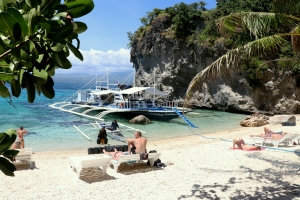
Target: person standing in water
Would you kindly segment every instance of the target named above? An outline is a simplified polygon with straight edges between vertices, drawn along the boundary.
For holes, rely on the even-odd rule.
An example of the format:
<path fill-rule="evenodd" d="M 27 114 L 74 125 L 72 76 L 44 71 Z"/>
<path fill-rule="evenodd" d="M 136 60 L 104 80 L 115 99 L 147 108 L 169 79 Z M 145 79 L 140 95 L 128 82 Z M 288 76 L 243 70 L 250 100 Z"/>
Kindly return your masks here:
<path fill-rule="evenodd" d="M 21 127 L 17 130 L 17 138 L 12 148 L 15 149 L 20 149 L 25 148 L 24 135 L 28 133 L 28 132 L 23 126 L 19 126 Z"/>
<path fill-rule="evenodd" d="M 114 120 L 111 124 L 111 130 L 114 131 L 118 129 L 116 128 L 120 129 L 116 119 L 114 119 Z"/>

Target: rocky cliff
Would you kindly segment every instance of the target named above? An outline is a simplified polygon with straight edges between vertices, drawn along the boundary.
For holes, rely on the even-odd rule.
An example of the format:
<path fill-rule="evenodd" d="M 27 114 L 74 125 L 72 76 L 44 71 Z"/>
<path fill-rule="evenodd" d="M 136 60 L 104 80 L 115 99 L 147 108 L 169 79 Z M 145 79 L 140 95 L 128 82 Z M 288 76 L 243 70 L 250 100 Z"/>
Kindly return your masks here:
<path fill-rule="evenodd" d="M 153 84 L 153 76 L 155 72 L 155 79 L 156 87 L 170 94 L 170 98 L 183 102 L 188 85 L 195 75 L 204 69 L 220 56 L 224 54 L 227 50 L 222 42 L 216 42 L 214 47 L 199 46 L 194 41 L 179 40 L 173 39 L 170 29 L 171 21 L 169 17 L 163 16 L 155 19 L 142 37 L 133 39 L 131 51 L 131 61 L 136 71 L 136 77 L 135 82 L 136 86 Z M 299 100 L 300 90 L 296 85 L 294 77 L 292 73 L 288 71 L 282 71 L 270 69 L 265 73 L 259 86 L 252 87 L 245 78 L 245 74 L 241 68 L 235 72 L 231 78 L 217 78 L 214 85 L 207 87 L 204 91 L 200 92 L 196 89 L 193 96 L 189 102 L 189 105 L 232 112 L 247 113 L 263 112 L 269 114 L 285 114 L 300 113 L 300 104 Z M 200 24 L 197 31 L 201 31 L 201 26 Z"/>

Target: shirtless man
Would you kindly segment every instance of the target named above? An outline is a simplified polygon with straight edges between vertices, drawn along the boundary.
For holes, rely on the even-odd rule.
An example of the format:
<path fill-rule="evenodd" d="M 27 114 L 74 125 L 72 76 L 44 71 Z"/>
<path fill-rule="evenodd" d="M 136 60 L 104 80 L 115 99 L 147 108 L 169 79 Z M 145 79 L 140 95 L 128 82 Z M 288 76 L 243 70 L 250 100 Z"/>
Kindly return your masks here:
<path fill-rule="evenodd" d="M 269 128 L 266 126 L 264 126 L 264 134 L 262 133 L 258 135 L 250 135 L 250 137 L 259 137 L 266 138 L 277 139 L 281 139 L 284 135 L 288 134 L 284 132 L 274 132 Z"/>
<path fill-rule="evenodd" d="M 28 132 L 25 128 L 24 129 L 22 125 L 17 131 L 17 138 L 15 142 L 15 147 L 18 148 L 25 148 L 24 137 L 24 135 L 28 133 Z"/>
<path fill-rule="evenodd" d="M 146 148 L 147 140 L 146 138 L 142 138 L 142 135 L 140 131 L 136 131 L 135 134 L 135 138 L 131 138 L 127 139 L 128 145 L 128 152 L 130 155 L 131 151 L 133 154 L 140 154 L 147 153 Z"/>

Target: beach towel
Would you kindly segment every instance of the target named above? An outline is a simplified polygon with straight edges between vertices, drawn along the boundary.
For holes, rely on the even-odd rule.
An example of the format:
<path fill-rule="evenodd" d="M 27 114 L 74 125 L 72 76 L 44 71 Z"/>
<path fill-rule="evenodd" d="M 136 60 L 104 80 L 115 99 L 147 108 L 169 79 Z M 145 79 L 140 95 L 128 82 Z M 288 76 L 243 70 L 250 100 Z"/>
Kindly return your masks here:
<path fill-rule="evenodd" d="M 236 150 L 249 151 L 258 151 L 265 150 L 267 148 L 262 148 L 259 150 L 244 150 L 239 148 L 235 148 L 233 149 L 232 147 L 228 149 L 232 150 Z"/>

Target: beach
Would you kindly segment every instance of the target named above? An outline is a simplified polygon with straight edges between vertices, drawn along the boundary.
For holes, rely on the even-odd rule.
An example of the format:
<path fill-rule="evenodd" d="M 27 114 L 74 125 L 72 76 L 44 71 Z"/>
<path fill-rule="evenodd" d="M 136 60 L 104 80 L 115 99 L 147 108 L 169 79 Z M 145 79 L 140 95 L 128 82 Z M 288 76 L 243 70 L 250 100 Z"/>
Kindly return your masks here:
<path fill-rule="evenodd" d="M 300 154 L 285 151 L 300 150 L 300 145 L 286 147 L 280 146 L 278 150 L 267 149 L 258 151 L 231 150 L 232 143 L 228 141 L 235 137 L 243 137 L 248 144 L 250 134 L 264 132 L 262 127 L 242 127 L 234 129 L 202 135 L 196 135 L 149 142 L 147 150 L 156 150 L 161 153 L 160 160 L 167 165 L 165 168 L 151 167 L 145 164 L 122 164 L 117 174 L 112 167 L 108 168 L 107 175 L 103 176 L 100 168 L 83 171 L 80 180 L 77 175 L 70 167 L 68 156 L 87 155 L 87 149 L 70 151 L 34 152 L 33 157 L 34 167 L 29 170 L 25 163 L 16 163 L 18 169 L 15 173 L 15 177 L 9 177 L 0 172 L 1 186 L 0 195 L 2 199 L 124 199 L 300 199 Z M 277 124 L 268 126 L 273 130 L 299 133 L 298 126 L 283 126 Z"/>

